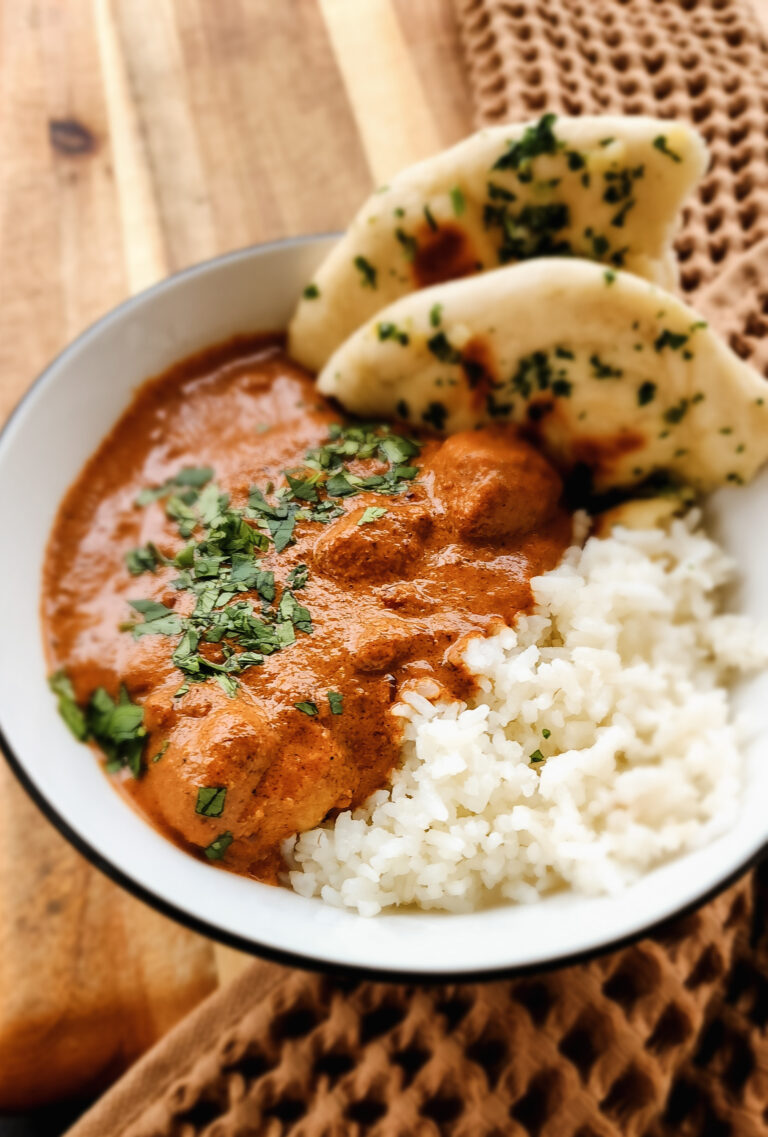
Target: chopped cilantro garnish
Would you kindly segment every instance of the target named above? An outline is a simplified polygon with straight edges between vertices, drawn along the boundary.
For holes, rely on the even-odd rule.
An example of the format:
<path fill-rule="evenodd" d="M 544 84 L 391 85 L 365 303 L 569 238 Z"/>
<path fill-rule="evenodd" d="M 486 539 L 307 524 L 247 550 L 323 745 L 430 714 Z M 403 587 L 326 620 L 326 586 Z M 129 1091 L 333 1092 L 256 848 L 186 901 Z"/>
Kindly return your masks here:
<path fill-rule="evenodd" d="M 227 792 L 227 787 L 213 787 L 199 786 L 198 791 L 195 812 L 207 817 L 217 817 L 221 815 L 224 808 Z"/>
<path fill-rule="evenodd" d="M 593 373 L 594 377 L 600 380 L 618 378 L 622 376 L 623 372 L 621 369 L 613 367 L 601 360 L 597 353 L 593 353 L 590 357 L 589 361 L 593 369 Z"/>
<path fill-rule="evenodd" d="M 663 154 L 671 159 L 675 162 L 679 163 L 683 160 L 680 155 L 669 148 L 667 141 L 667 137 L 664 135 L 658 135 L 653 141 L 652 145 Z"/>
<path fill-rule="evenodd" d="M 545 740 L 550 738 L 551 734 L 551 731 L 547 728 L 543 728 L 541 734 L 542 732 L 542 736 Z"/>
<path fill-rule="evenodd" d="M 318 707 L 314 702 L 308 701 L 302 701 L 295 704 L 294 705 L 297 710 L 310 717 L 318 715 Z"/>
<path fill-rule="evenodd" d="M 513 202 L 517 200 L 517 195 L 505 188 L 489 181 L 487 188 L 488 195 L 491 200 L 497 201 L 499 200 L 509 202 Z"/>
<path fill-rule="evenodd" d="M 360 274 L 362 286 L 374 289 L 377 287 L 377 270 L 365 257 L 359 255 L 354 258 L 354 264 Z"/>
<path fill-rule="evenodd" d="M 329 690 L 327 696 L 331 712 L 334 715 L 341 715 L 343 712 L 343 697 L 341 693 L 335 691 Z"/>
<path fill-rule="evenodd" d="M 204 849 L 204 853 L 208 860 L 213 861 L 219 860 L 223 857 L 233 841 L 233 837 L 230 831 L 225 831 L 216 838 Z"/>
<path fill-rule="evenodd" d="M 171 636 L 182 632 L 182 623 L 180 618 L 175 612 L 164 605 L 151 600 L 129 601 L 130 606 L 143 617 L 143 622 L 132 625 L 130 629 L 136 639 L 146 634 L 155 634 Z"/>
<path fill-rule="evenodd" d="M 386 508 L 378 507 L 372 506 L 374 507 L 367 507 L 356 524 L 361 525 L 374 523 L 382 517 L 388 512 Z"/>
<path fill-rule="evenodd" d="M 93 740 L 102 750 L 108 759 L 106 768 L 110 773 L 127 766 L 136 778 L 141 773 L 141 761 L 147 733 L 143 724 L 144 714 L 143 707 L 133 704 L 124 686 L 115 702 L 104 688 L 96 688 L 84 709 L 77 704 L 71 682 L 64 671 L 60 670 L 50 677 L 49 684 L 53 692 L 57 695 L 59 712 L 71 731 L 79 741 Z"/>
<path fill-rule="evenodd" d="M 663 329 L 654 342 L 654 348 L 658 353 L 666 347 L 677 350 L 687 343 L 689 338 L 688 334 L 682 333 L 676 333 L 668 329 Z"/>
<path fill-rule="evenodd" d="M 395 236 L 402 248 L 405 256 L 408 261 L 414 261 L 418 249 L 418 244 L 415 238 L 411 235 L 405 232 L 402 228 L 398 227 L 395 231 Z"/>
<path fill-rule="evenodd" d="M 466 206 L 465 196 L 460 187 L 454 186 L 450 192 L 451 202 L 455 216 L 460 216 L 464 213 Z"/>
<path fill-rule="evenodd" d="M 294 590 L 299 590 L 304 588 L 307 582 L 309 574 L 308 568 L 306 564 L 298 564 L 291 569 L 286 579 L 286 586 Z"/>
<path fill-rule="evenodd" d="M 381 322 L 376 325 L 378 337 L 379 341 L 393 340 L 403 346 L 407 346 L 410 341 L 410 337 L 405 331 L 398 329 L 396 325 L 390 322 Z"/>
<path fill-rule="evenodd" d="M 206 485 L 213 476 L 213 470 L 209 467 L 184 467 L 178 473 L 159 486 L 142 490 L 136 498 L 136 505 L 145 506 L 171 493 L 174 489 L 181 488 L 199 489 Z"/>
<path fill-rule="evenodd" d="M 445 333 L 441 331 L 432 336 L 427 342 L 427 348 L 439 361 L 446 363 L 461 363 L 461 353 L 451 345 Z"/>
<path fill-rule="evenodd" d="M 158 751 L 154 754 L 150 760 L 152 764 L 156 763 L 161 760 L 161 759 L 167 751 L 170 745 L 170 740 L 166 738 L 161 745 Z"/>
<path fill-rule="evenodd" d="M 314 480 L 310 478 L 295 477 L 290 474 L 286 473 L 286 479 L 291 490 L 293 497 L 302 501 L 315 503 L 319 500 L 317 488 Z"/>
<path fill-rule="evenodd" d="M 165 558 L 159 551 L 154 543 L 148 541 L 145 545 L 128 551 L 125 555 L 126 566 L 132 575 L 140 575 L 145 572 L 154 573 L 159 566 L 167 563 Z"/>
<path fill-rule="evenodd" d="M 561 145 L 554 133 L 553 128 L 557 116 L 551 112 L 543 115 L 535 125 L 527 127 L 521 139 L 509 144 L 508 149 L 494 162 L 493 169 L 511 169 L 518 170 L 529 165 L 532 159 L 542 154 L 555 154 Z"/>
<path fill-rule="evenodd" d="M 682 398 L 679 403 L 667 409 L 664 413 L 663 417 L 665 422 L 674 425 L 678 424 L 682 420 L 688 409 L 690 401 L 686 398 Z"/>
<path fill-rule="evenodd" d="M 538 747 L 537 749 L 532 752 L 529 757 L 531 763 L 538 763 L 544 761 L 544 756 L 541 751 Z"/>
<path fill-rule="evenodd" d="M 639 406 L 644 406 L 653 400 L 656 394 L 657 388 L 656 384 L 650 381 L 646 381 L 639 386 L 637 393 L 637 402 Z"/>
<path fill-rule="evenodd" d="M 60 670 L 49 677 L 49 687 L 57 697 L 59 713 L 76 738 L 81 741 L 86 740 L 89 734 L 89 729 L 85 715 L 75 700 L 74 690 L 69 678 L 64 670 Z"/>
<path fill-rule="evenodd" d="M 280 553 L 295 540 L 293 536 L 296 518 L 296 508 L 289 508 L 284 517 L 272 518 L 267 518 L 266 522 L 273 540 L 276 552 Z"/>
<path fill-rule="evenodd" d="M 298 630 L 310 635 L 313 630 L 312 620 L 308 609 L 299 604 L 290 589 L 284 589 L 278 608 L 278 618 L 282 621 L 289 621 Z"/>
<path fill-rule="evenodd" d="M 428 204 L 425 204 L 423 208 L 424 217 L 429 227 L 433 231 L 437 231 L 438 227 L 437 221 L 436 221 Z"/>

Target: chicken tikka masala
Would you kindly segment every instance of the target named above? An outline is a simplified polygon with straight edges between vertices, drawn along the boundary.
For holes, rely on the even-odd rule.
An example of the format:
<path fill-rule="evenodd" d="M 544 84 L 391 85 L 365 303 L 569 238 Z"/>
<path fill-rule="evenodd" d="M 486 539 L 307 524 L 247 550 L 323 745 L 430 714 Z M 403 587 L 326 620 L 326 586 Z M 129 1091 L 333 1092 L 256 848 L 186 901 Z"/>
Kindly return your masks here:
<path fill-rule="evenodd" d="M 490 426 L 444 438 L 400 424 L 352 421 L 315 391 L 312 376 L 289 359 L 279 336 L 241 338 L 199 354 L 145 385 L 66 495 L 51 537 L 45 571 L 44 620 L 58 706 L 75 734 L 98 747 L 117 786 L 150 821 L 179 845 L 235 871 L 275 883 L 281 867 L 280 842 L 362 802 L 384 784 L 399 758 L 400 720 L 390 711 L 404 685 L 432 679 L 447 696 L 466 697 L 474 684 L 460 657 L 466 635 L 491 633 L 531 606 L 530 578 L 555 566 L 571 538 L 571 517 L 561 503 L 561 480 L 548 461 L 509 426 Z"/>

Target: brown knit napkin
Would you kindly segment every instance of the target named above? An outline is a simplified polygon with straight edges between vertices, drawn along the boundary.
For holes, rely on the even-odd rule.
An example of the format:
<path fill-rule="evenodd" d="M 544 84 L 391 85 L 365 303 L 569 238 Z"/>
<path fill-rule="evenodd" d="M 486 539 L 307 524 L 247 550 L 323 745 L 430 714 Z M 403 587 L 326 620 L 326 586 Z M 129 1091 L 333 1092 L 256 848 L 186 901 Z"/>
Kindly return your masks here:
<path fill-rule="evenodd" d="M 429 988 L 344 981 L 258 963 L 209 1000 L 148 1054 L 70 1132 L 70 1137 L 357 1137 L 419 1137 L 423 1134 L 461 1137 L 765 1137 L 768 1127 L 768 871 L 760 871 L 648 940 L 585 965 L 503 983 Z M 768 375 L 768 55 L 759 22 L 745 0 L 455 0 L 479 124 L 532 117 L 543 111 L 650 113 L 693 120 L 711 145 L 712 167 L 688 210 L 678 242 L 683 290 L 740 352 Z"/>
<path fill-rule="evenodd" d="M 740 883 L 703 909 L 639 944 L 589 964 L 508 982 L 431 988 L 343 981 L 258 963 L 210 999 L 153 1049 L 71 1130 L 69 1137 L 322 1137 L 449 1135 L 453 1137 L 633 1137 L 728 1137 L 757 1137 L 767 1132 L 763 1112 L 768 1100 L 768 934 L 762 917 L 768 874 Z"/>

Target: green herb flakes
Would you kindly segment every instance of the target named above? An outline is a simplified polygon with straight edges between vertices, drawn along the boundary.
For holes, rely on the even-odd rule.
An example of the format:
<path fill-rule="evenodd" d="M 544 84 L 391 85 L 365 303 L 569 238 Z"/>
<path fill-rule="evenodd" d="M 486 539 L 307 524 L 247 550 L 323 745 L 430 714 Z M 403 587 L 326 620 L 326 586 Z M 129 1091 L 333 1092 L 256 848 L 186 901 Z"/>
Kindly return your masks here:
<path fill-rule="evenodd" d="M 392 340 L 403 346 L 407 346 L 410 341 L 409 335 L 404 331 L 397 328 L 396 325 L 390 322 L 381 322 L 376 325 L 378 338 L 381 341 Z"/>
<path fill-rule="evenodd" d="M 418 244 L 415 237 L 405 232 L 402 228 L 398 227 L 395 231 L 395 236 L 401 247 L 405 256 L 408 261 L 414 261 L 418 250 Z"/>
<path fill-rule="evenodd" d="M 535 125 L 527 127 L 521 139 L 509 144 L 508 148 L 494 163 L 493 169 L 525 170 L 534 158 L 542 154 L 555 154 L 561 145 L 553 131 L 557 116 L 551 112 L 543 115 Z"/>
<path fill-rule="evenodd" d="M 430 230 L 434 232 L 438 230 L 438 225 L 428 204 L 425 204 L 423 208 L 424 217 Z"/>
<path fill-rule="evenodd" d="M 531 763 L 539 763 L 544 761 L 544 756 L 539 748 L 530 754 L 529 759 Z"/>
<path fill-rule="evenodd" d="M 70 680 L 64 670 L 59 670 L 49 677 L 49 686 L 53 693 L 57 696 L 59 713 L 75 737 L 81 741 L 85 741 L 89 734 L 89 729 L 85 715 L 75 700 L 74 690 Z"/>
<path fill-rule="evenodd" d="M 166 739 L 161 745 L 158 751 L 154 754 L 150 760 L 152 764 L 154 764 L 160 761 L 167 751 L 170 745 L 170 740 Z"/>
<path fill-rule="evenodd" d="M 427 349 L 441 362 L 455 364 L 461 362 L 461 353 L 450 344 L 445 332 L 441 331 L 431 337 L 427 342 Z"/>
<path fill-rule="evenodd" d="M 455 186 L 450 190 L 450 195 L 453 211 L 455 216 L 460 216 L 465 212 L 466 204 L 465 196 L 460 187 Z"/>
<path fill-rule="evenodd" d="M 656 352 L 661 352 L 664 348 L 668 347 L 673 350 L 678 350 L 684 346 L 688 341 L 690 335 L 683 333 L 676 333 L 668 329 L 663 329 L 661 333 L 656 338 L 653 345 Z"/>
<path fill-rule="evenodd" d="M 359 255 L 354 258 L 354 264 L 360 274 L 360 280 L 362 287 L 374 289 L 377 287 L 377 270 L 365 257 Z"/>
<path fill-rule="evenodd" d="M 551 734 L 551 731 L 547 728 L 543 728 L 541 734 L 542 732 L 542 737 L 546 740 L 550 738 Z"/>
<path fill-rule="evenodd" d="M 589 361 L 593 369 L 593 375 L 596 379 L 600 380 L 620 378 L 623 374 L 622 370 L 614 367 L 602 361 L 597 353 L 593 353 L 590 357 Z"/>
<path fill-rule="evenodd" d="M 443 305 L 439 303 L 435 303 L 430 310 L 429 317 L 430 324 L 433 328 L 437 328 L 440 326 L 442 318 Z"/>
<path fill-rule="evenodd" d="M 665 135 L 659 135 L 654 139 L 652 144 L 658 151 L 671 159 L 676 163 L 680 163 L 682 159 L 680 155 L 672 150 L 668 147 L 667 138 Z"/>
<path fill-rule="evenodd" d="M 96 688 L 84 709 L 77 704 L 71 682 L 64 671 L 60 670 L 50 677 L 49 685 L 58 699 L 58 711 L 78 741 L 94 740 L 107 757 L 106 770 L 113 773 L 126 766 L 138 779 L 142 766 L 142 756 L 147 733 L 143 724 L 144 714 L 143 707 L 134 704 L 123 686 L 116 702 L 104 688 Z"/>
<path fill-rule="evenodd" d="M 637 402 L 639 406 L 644 406 L 651 402 L 655 397 L 657 389 L 656 384 L 650 381 L 646 381 L 639 386 L 637 393 Z"/>
<path fill-rule="evenodd" d="M 223 811 L 227 794 L 227 787 L 212 787 L 200 786 L 198 788 L 195 812 L 206 817 L 220 817 Z"/>
<path fill-rule="evenodd" d="M 343 697 L 341 693 L 329 690 L 327 693 L 327 697 L 332 715 L 341 715 L 343 712 Z"/>
<path fill-rule="evenodd" d="M 157 568 L 167 563 L 166 559 L 151 541 L 142 546 L 128 551 L 125 555 L 125 563 L 131 575 L 140 575 L 145 572 L 155 573 Z"/>
<path fill-rule="evenodd" d="M 670 407 L 664 412 L 663 417 L 664 421 L 671 425 L 677 425 L 684 417 L 689 407 L 689 399 L 683 398 L 677 404 Z"/>
<path fill-rule="evenodd" d="M 306 586 L 309 574 L 308 566 L 305 564 L 298 564 L 291 569 L 286 579 L 286 586 L 294 591 L 302 589 Z M 274 598 L 274 590 L 272 596 L 269 600 Z"/>
<path fill-rule="evenodd" d="M 318 715 L 318 707 L 314 702 L 308 701 L 302 701 L 294 704 L 295 708 L 304 714 L 311 717 Z"/>
<path fill-rule="evenodd" d="M 387 513 L 387 509 L 373 506 L 374 507 L 367 507 L 357 522 L 358 526 L 374 523 Z"/>
<path fill-rule="evenodd" d="M 212 841 L 204 850 L 205 855 L 209 861 L 217 861 L 224 857 L 225 854 L 232 843 L 233 837 L 231 832 L 225 831 Z"/>
<path fill-rule="evenodd" d="M 318 298 L 320 295 L 319 287 L 314 283 L 309 283 L 304 289 L 302 295 L 304 299 L 310 300 Z"/>
<path fill-rule="evenodd" d="M 130 606 L 138 613 L 143 616 L 143 622 L 132 625 L 131 630 L 133 635 L 136 640 L 146 634 L 156 634 L 169 636 L 180 634 L 182 630 L 182 623 L 180 618 L 175 612 L 164 605 L 151 600 L 129 601 Z"/>

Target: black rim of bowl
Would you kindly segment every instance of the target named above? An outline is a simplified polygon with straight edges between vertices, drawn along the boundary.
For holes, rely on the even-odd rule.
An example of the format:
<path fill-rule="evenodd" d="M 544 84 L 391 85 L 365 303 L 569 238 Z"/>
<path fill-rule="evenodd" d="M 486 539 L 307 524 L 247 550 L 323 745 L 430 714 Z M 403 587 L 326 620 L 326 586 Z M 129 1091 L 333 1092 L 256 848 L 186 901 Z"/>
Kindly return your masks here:
<path fill-rule="evenodd" d="M 140 884 L 105 857 L 73 828 L 45 796 L 27 772 L 23 763 L 10 745 L 0 723 L 0 749 L 17 780 L 54 828 L 93 865 L 122 888 L 157 911 L 195 932 L 245 953 L 286 966 L 333 975 L 353 976 L 379 982 L 433 985 L 486 982 L 551 971 L 585 962 L 629 946 L 650 935 L 659 933 L 676 921 L 692 913 L 736 882 L 768 853 L 768 839 L 716 885 L 703 891 L 683 906 L 629 934 L 580 951 L 529 964 L 504 966 L 478 970 L 427 972 L 367 967 L 333 962 L 270 946 L 254 939 L 242 937 L 189 913 Z M 76 348 L 133 307 L 181 279 L 205 273 L 213 267 L 252 257 L 256 252 L 315 243 L 340 235 L 336 233 L 321 233 L 263 243 L 220 255 L 176 272 L 119 304 L 86 328 L 49 363 L 33 382 L 16 405 L 0 431 L 0 448 L 9 429 L 32 395 L 49 382 L 51 373 Z"/>

